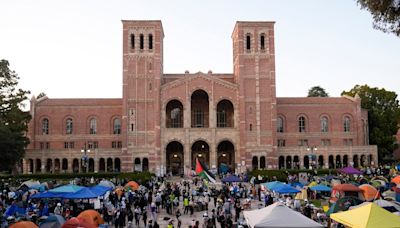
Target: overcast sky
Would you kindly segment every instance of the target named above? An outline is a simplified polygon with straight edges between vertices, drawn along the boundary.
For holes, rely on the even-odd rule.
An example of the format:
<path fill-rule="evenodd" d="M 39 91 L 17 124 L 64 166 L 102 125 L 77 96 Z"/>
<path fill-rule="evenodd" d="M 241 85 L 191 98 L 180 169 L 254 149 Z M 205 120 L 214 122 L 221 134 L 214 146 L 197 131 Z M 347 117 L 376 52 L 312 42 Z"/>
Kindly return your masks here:
<path fill-rule="evenodd" d="M 162 1 L 132 0 L 121 1 L 81 0 L 1 0 L 0 5 L 0 58 L 9 60 L 12 68 L 21 76 L 20 86 L 36 95 L 42 91 L 52 98 L 122 98 L 122 19 L 131 20 L 142 20 L 147 19 L 162 20 L 165 35 L 164 44 L 164 73 L 182 73 L 186 70 L 194 72 L 211 70 L 215 73 L 233 73 L 231 35 L 236 21 L 276 21 L 275 28 L 277 97 L 306 96 L 309 88 L 316 85 L 323 87 L 332 96 L 339 96 L 342 91 L 351 89 L 355 84 L 365 84 L 376 87 L 382 87 L 400 94 L 400 38 L 373 29 L 371 15 L 366 11 L 360 10 L 355 1 L 349 0 L 323 1 L 265 1 L 213 0 L 191 1 L 166 0 Z"/>

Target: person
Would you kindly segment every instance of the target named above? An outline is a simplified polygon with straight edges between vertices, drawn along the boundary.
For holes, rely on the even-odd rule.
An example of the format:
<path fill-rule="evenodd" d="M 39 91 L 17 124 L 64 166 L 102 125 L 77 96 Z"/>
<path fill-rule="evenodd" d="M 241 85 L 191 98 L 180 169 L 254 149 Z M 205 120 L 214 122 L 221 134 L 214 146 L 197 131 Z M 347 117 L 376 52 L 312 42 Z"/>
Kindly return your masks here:
<path fill-rule="evenodd" d="M 63 209 L 60 202 L 58 202 L 57 205 L 54 210 L 54 214 L 58 215 L 62 215 L 63 211 Z"/>
<path fill-rule="evenodd" d="M 144 224 L 145 227 L 147 227 L 147 211 L 145 207 L 144 207 L 142 211 L 142 217 Z"/>
<path fill-rule="evenodd" d="M 179 222 L 180 218 L 181 214 L 179 209 L 177 209 L 176 213 L 176 217 Z"/>
<path fill-rule="evenodd" d="M 140 216 L 141 212 L 139 207 L 137 206 L 134 212 L 135 222 L 136 225 L 139 226 L 140 218 Z"/>
<path fill-rule="evenodd" d="M 173 220 L 170 220 L 167 226 L 167 228 L 174 228 L 173 224 Z"/>

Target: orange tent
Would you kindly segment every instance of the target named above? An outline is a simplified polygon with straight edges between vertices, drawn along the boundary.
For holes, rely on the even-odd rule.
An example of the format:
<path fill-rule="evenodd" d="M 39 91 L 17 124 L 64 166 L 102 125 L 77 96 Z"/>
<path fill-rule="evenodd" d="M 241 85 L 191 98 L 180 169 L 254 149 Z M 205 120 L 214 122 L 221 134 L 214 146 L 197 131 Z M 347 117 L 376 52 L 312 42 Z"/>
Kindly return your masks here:
<path fill-rule="evenodd" d="M 78 218 L 74 217 L 64 223 L 62 227 L 63 228 L 97 228 L 98 226 L 92 224 L 86 221 L 86 219 L 82 218 Z"/>
<path fill-rule="evenodd" d="M 99 213 L 95 210 L 86 210 L 82 212 L 77 216 L 78 220 L 79 218 L 83 218 L 85 220 L 89 223 L 98 227 L 99 225 L 104 223 L 104 221 Z"/>
<path fill-rule="evenodd" d="M 14 224 L 11 225 L 10 228 L 37 228 L 38 226 L 34 223 L 30 221 L 21 221 L 19 222 L 18 222 Z"/>
<path fill-rule="evenodd" d="M 338 184 L 333 187 L 333 190 L 343 191 L 346 192 L 348 191 L 353 192 L 357 192 L 361 191 L 358 187 L 352 184 Z"/>
<path fill-rule="evenodd" d="M 397 184 L 395 185 L 400 184 L 400 175 L 397 176 L 393 178 L 392 178 L 390 182 Z"/>
<path fill-rule="evenodd" d="M 356 186 L 352 184 L 338 184 L 333 186 L 330 200 L 328 200 L 332 203 L 336 202 L 339 198 L 346 196 L 353 196 L 357 198 L 359 198 L 359 192 L 361 192 L 361 189 L 360 189 Z"/>
<path fill-rule="evenodd" d="M 137 182 L 133 181 L 129 181 L 125 186 L 125 188 L 130 188 L 130 189 L 135 191 L 136 190 L 139 188 L 139 184 Z"/>
<path fill-rule="evenodd" d="M 379 198 L 379 193 L 376 188 L 371 185 L 367 184 L 364 184 L 359 186 L 359 189 L 361 189 L 362 194 L 365 200 L 368 201 L 372 201 Z"/>

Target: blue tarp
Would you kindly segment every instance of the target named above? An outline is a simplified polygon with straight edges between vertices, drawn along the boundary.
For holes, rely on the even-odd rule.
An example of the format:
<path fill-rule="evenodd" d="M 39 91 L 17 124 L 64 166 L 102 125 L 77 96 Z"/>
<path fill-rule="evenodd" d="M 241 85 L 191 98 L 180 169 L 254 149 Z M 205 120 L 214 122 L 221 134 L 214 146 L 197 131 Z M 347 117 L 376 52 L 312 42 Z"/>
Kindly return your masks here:
<path fill-rule="evenodd" d="M 278 181 L 271 181 L 273 182 L 262 183 L 262 185 L 271 190 L 272 190 L 272 188 L 276 187 L 285 183 Z"/>
<path fill-rule="evenodd" d="M 280 184 L 282 185 L 279 185 L 272 189 L 274 191 L 281 194 L 293 193 L 297 193 L 301 191 L 294 188 L 289 185 L 285 184 Z"/>
<path fill-rule="evenodd" d="M 304 186 L 302 183 L 298 182 L 294 182 L 289 184 L 291 185 L 291 186 L 295 188 L 298 187 L 303 188 Z"/>
<path fill-rule="evenodd" d="M 52 192 L 51 190 L 41 193 L 34 194 L 31 198 L 54 198 L 75 199 L 85 199 L 96 198 L 103 195 L 108 191 L 112 190 L 111 188 L 97 185 L 99 186 L 89 187 L 91 188 L 78 186 L 80 190 L 79 190 L 75 192 Z"/>
<path fill-rule="evenodd" d="M 65 193 L 55 193 L 48 191 L 46 191 L 42 193 L 38 193 L 31 196 L 30 198 L 34 199 L 37 198 L 65 198 L 63 197 Z"/>
<path fill-rule="evenodd" d="M 331 188 L 325 185 L 318 185 L 310 187 L 311 190 L 314 191 L 321 191 L 330 192 L 331 190 Z"/>
<path fill-rule="evenodd" d="M 104 186 L 100 185 L 96 185 L 98 186 L 89 187 L 89 190 L 96 194 L 102 196 L 100 195 L 104 195 L 107 191 L 111 191 L 112 189 L 113 188 Z"/>
<path fill-rule="evenodd" d="M 66 185 L 62 186 L 49 190 L 49 192 L 56 193 L 67 193 L 76 192 L 82 189 L 83 187 L 76 185 L 68 184 L 70 185 Z"/>
<path fill-rule="evenodd" d="M 85 199 L 96 198 L 100 195 L 94 193 L 88 188 L 82 188 L 82 189 L 76 192 L 72 193 L 66 193 L 63 198 L 68 199 Z"/>
<path fill-rule="evenodd" d="M 8 207 L 5 213 L 5 217 L 12 216 L 16 215 L 14 216 L 18 217 L 21 216 L 25 216 L 26 214 L 26 209 L 24 208 L 19 207 L 15 204 L 12 204 L 12 205 Z"/>
<path fill-rule="evenodd" d="M 242 179 L 241 179 L 238 177 L 233 175 L 229 175 L 231 176 L 225 177 L 226 178 L 222 179 L 222 182 L 243 182 Z"/>

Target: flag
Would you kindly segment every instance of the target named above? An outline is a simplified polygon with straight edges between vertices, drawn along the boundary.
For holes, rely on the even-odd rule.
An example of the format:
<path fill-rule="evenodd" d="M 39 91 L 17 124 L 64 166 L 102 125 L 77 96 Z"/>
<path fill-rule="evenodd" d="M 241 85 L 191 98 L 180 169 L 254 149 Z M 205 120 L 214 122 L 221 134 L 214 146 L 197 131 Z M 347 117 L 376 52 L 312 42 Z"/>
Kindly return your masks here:
<path fill-rule="evenodd" d="M 202 163 L 202 162 L 199 161 L 197 157 L 196 160 L 196 170 L 195 168 L 196 174 L 197 174 L 202 177 L 208 180 L 213 183 L 216 183 L 215 177 L 212 175 Z"/>

